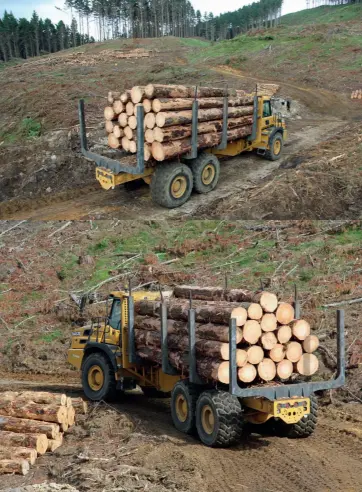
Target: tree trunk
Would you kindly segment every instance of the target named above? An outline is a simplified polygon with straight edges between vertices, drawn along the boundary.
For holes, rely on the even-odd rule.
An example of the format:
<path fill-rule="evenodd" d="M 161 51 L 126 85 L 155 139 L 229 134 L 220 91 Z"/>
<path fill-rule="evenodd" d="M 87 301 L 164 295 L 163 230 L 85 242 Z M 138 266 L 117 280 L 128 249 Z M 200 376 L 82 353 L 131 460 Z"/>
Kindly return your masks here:
<path fill-rule="evenodd" d="M 156 125 L 159 127 L 167 127 L 177 125 L 191 124 L 192 120 L 192 111 L 167 112 L 159 112 L 156 116 Z M 200 122 L 218 120 L 223 118 L 223 109 L 215 108 L 209 109 L 202 109 L 198 111 L 198 121 Z M 228 108 L 228 116 L 234 118 L 253 114 L 253 106 L 244 106 L 242 107 Z"/>
<path fill-rule="evenodd" d="M 73 426 L 75 422 L 75 410 L 72 406 L 67 408 L 67 421 L 69 426 Z"/>
<path fill-rule="evenodd" d="M 278 300 L 275 294 L 269 293 L 264 291 L 260 292 L 256 292 L 244 289 L 232 289 L 226 290 L 222 287 L 204 287 L 183 285 L 174 287 L 174 294 L 176 297 L 189 299 L 190 291 L 193 299 L 197 299 L 209 301 L 214 301 L 221 300 L 231 302 L 241 302 L 260 303 L 264 310 L 268 312 L 274 312 L 277 307 Z M 273 311 L 267 311 L 267 309 L 273 309 Z"/>
<path fill-rule="evenodd" d="M 14 417 L 2 416 L 0 418 L 0 430 L 16 432 L 35 433 L 45 434 L 49 439 L 55 439 L 59 434 L 59 425 L 55 423 L 47 423 L 37 420 L 23 419 Z"/>
<path fill-rule="evenodd" d="M 147 97 L 152 99 L 157 98 L 194 98 L 196 94 L 198 98 L 213 97 L 224 97 L 226 94 L 233 97 L 241 97 L 245 95 L 245 92 L 241 90 L 229 89 L 227 91 L 223 88 L 197 87 L 197 93 L 196 91 L 196 87 L 190 87 L 179 85 L 150 84 L 145 87 L 144 91 Z"/>
<path fill-rule="evenodd" d="M 194 98 L 162 98 L 160 99 L 154 99 L 152 102 L 152 110 L 156 113 L 163 111 L 175 111 L 192 109 Z M 218 98 L 212 98 L 198 99 L 198 109 L 218 108 L 222 108 L 224 104 L 224 98 L 220 97 Z M 234 107 L 239 106 L 252 105 L 254 102 L 254 96 L 244 96 L 237 98 L 232 98 L 228 100 L 228 106 Z"/>
<path fill-rule="evenodd" d="M 206 324 L 196 324 L 195 328 L 196 334 L 199 339 L 212 340 L 222 342 L 229 342 L 229 327 L 222 325 L 217 325 L 208 323 Z M 160 320 L 155 318 L 148 317 L 136 316 L 135 318 L 134 327 L 139 330 L 160 331 L 161 327 Z M 181 334 L 188 335 L 188 323 L 186 322 L 167 319 L 167 330 L 168 334 Z M 237 343 L 242 342 L 242 330 L 237 327 Z"/>
<path fill-rule="evenodd" d="M 86 401 L 81 398 L 71 398 L 71 400 L 74 410 L 75 408 L 76 415 L 79 414 L 87 414 L 88 410 L 88 405 L 87 401 Z"/>
<path fill-rule="evenodd" d="M 30 434 L 16 433 L 8 431 L 0 431 L 0 440 L 2 444 L 8 447 L 12 446 L 17 447 L 26 447 L 36 449 L 37 453 L 42 455 L 46 452 L 48 444 L 48 437 L 44 434 Z"/>
<path fill-rule="evenodd" d="M 287 325 L 293 321 L 295 313 L 294 312 L 294 308 L 291 304 L 285 303 L 280 303 L 277 309 L 276 313 L 276 317 L 278 322 L 283 325 Z"/>
<path fill-rule="evenodd" d="M 24 447 L 8 447 L 0 446 L 0 460 L 7 459 L 22 459 L 28 461 L 29 464 L 32 465 L 35 463 L 37 456 L 37 452 L 35 449 Z"/>
<path fill-rule="evenodd" d="M 164 128 L 154 127 L 154 139 L 160 143 L 185 138 L 192 135 L 192 128 L 190 124 L 185 126 L 173 126 Z M 198 125 L 198 135 L 210 133 L 217 133 L 222 131 L 223 127 L 223 120 L 218 120 L 216 121 L 200 123 Z M 232 129 L 240 127 L 252 125 L 253 121 L 253 116 L 246 116 L 238 118 L 228 118 L 228 129 Z"/>
<path fill-rule="evenodd" d="M 238 378 L 244 383 L 250 383 L 255 380 L 255 379 L 257 375 L 257 371 L 253 364 L 247 363 L 246 365 L 241 368 L 238 369 Z"/>
<path fill-rule="evenodd" d="M 61 423 L 67 420 L 67 416 L 66 407 L 53 405 L 41 405 L 30 402 L 28 403 L 13 401 L 2 404 L 0 403 L 0 415 L 30 419 L 50 422 Z"/>
<path fill-rule="evenodd" d="M 261 379 L 268 382 L 274 379 L 276 375 L 276 366 L 274 362 L 270 359 L 268 358 L 264 358 L 258 365 L 258 373 Z"/>
<path fill-rule="evenodd" d="M 186 153 L 191 149 L 191 139 L 185 139 L 183 140 L 177 140 L 163 144 L 155 141 L 152 145 L 152 156 L 158 161 L 163 161 L 171 158 L 172 157 Z M 212 147 L 221 142 L 221 134 L 215 133 L 198 136 L 198 147 L 201 148 Z M 239 128 L 229 131 L 227 135 L 229 142 L 250 135 L 252 131 L 252 126 Z"/>
<path fill-rule="evenodd" d="M 204 323 L 222 324 L 229 325 L 231 314 L 234 308 L 240 307 L 240 304 L 236 303 L 230 303 L 219 301 L 216 302 L 212 301 L 207 302 L 203 301 L 193 300 L 193 309 L 195 309 L 197 322 Z M 189 301 L 181 299 L 173 299 L 168 302 L 168 318 L 174 320 L 187 321 L 188 319 Z M 140 315 L 158 317 L 160 316 L 161 301 L 140 300 L 135 302 L 135 312 Z M 247 308 L 249 303 L 243 303 L 241 307 Z"/>
<path fill-rule="evenodd" d="M 0 394 L 0 402 L 2 402 L 4 398 L 7 400 L 20 400 L 28 402 L 32 402 L 41 404 L 45 404 L 66 405 L 67 398 L 65 394 L 45 392 L 29 391 L 14 392 L 12 391 L 6 391 Z"/>
<path fill-rule="evenodd" d="M 25 460 L 20 458 L 21 459 L 17 459 L 13 458 L 15 459 L 4 459 L 0 460 L 0 475 L 5 474 L 13 474 L 13 473 L 22 475 L 26 475 L 29 471 L 30 466 L 28 462 L 28 461 Z"/>
<path fill-rule="evenodd" d="M 59 434 L 59 436 L 55 439 L 49 439 L 48 442 L 48 446 L 47 451 L 53 452 L 54 451 L 60 447 L 63 443 L 63 434 Z"/>

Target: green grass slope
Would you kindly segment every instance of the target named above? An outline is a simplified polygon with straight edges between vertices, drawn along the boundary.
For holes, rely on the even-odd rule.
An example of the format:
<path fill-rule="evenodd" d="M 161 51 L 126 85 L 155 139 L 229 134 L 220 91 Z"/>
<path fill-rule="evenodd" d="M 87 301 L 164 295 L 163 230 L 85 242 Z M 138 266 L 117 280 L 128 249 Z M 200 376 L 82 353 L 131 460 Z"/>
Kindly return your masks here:
<path fill-rule="evenodd" d="M 300 11 L 283 16 L 281 20 L 283 25 L 289 25 L 291 26 L 296 25 L 317 23 L 318 24 L 325 23 L 323 24 L 338 22 L 343 22 L 355 20 L 362 20 L 362 4 L 357 4 L 353 5 L 325 6 Z"/>

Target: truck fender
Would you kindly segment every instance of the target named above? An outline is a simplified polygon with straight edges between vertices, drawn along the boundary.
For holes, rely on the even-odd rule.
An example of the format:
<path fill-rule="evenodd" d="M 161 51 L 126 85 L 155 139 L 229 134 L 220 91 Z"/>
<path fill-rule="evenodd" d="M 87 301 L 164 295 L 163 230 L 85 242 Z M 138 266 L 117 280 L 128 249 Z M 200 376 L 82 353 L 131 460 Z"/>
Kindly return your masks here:
<path fill-rule="evenodd" d="M 86 360 L 87 355 L 91 353 L 100 352 L 104 353 L 110 361 L 115 372 L 118 370 L 115 352 L 114 351 L 110 346 L 104 343 L 94 342 L 88 342 L 84 350 L 84 355 L 82 363 Z"/>
<path fill-rule="evenodd" d="M 268 146 L 269 145 L 270 147 L 273 138 L 277 133 L 281 133 L 283 137 L 284 135 L 284 129 L 281 127 L 275 127 L 271 132 L 269 136 Z"/>

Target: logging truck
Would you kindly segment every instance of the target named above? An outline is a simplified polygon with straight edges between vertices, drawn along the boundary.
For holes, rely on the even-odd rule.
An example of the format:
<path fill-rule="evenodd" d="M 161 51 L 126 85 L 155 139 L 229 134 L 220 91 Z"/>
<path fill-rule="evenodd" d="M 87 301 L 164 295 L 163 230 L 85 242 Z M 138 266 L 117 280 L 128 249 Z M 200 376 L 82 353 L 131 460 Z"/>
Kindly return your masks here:
<path fill-rule="evenodd" d="M 263 95 L 249 95 L 242 91 L 211 88 L 195 88 L 180 86 L 158 86 L 150 84 L 144 88 L 135 87 L 123 94 L 110 92 L 108 101 L 114 102 L 105 109 L 105 127 L 108 134 L 108 144 L 115 154 L 113 159 L 88 151 L 83 100 L 79 102 L 81 149 L 84 156 L 96 163 L 96 178 L 105 190 L 113 189 L 119 185 L 141 180 L 150 185 L 152 200 L 165 208 L 175 208 L 184 204 L 190 197 L 192 191 L 202 194 L 212 191 L 218 184 L 220 173 L 220 156 L 233 157 L 245 152 L 256 151 L 258 155 L 273 161 L 280 159 L 287 136 L 286 124 L 280 114 L 273 114 L 272 97 Z M 195 90 L 197 95 L 190 97 Z"/>
<path fill-rule="evenodd" d="M 307 437 L 314 432 L 317 420 L 317 401 L 314 392 L 340 387 L 344 384 L 345 376 L 344 342 L 344 311 L 337 311 L 337 324 L 338 370 L 336 379 L 308 382 L 292 379 L 271 381 L 272 377 L 262 376 L 264 380 L 250 384 L 254 376 L 240 384 L 244 369 L 256 369 L 252 364 L 240 363 L 239 358 L 243 351 L 237 348 L 241 338 L 238 317 L 243 308 L 238 307 L 238 316 L 230 319 L 230 309 L 236 309 L 225 302 L 206 304 L 193 299 L 166 299 L 162 293 L 146 291 L 132 291 L 130 287 L 125 291 L 111 293 L 106 316 L 72 333 L 71 346 L 68 353 L 68 362 L 81 372 L 82 385 L 86 398 L 95 401 L 104 400 L 115 397 L 117 393 L 140 387 L 147 397 L 171 397 L 171 413 L 174 426 L 181 432 L 194 435 L 196 431 L 202 443 L 208 446 L 229 447 L 240 439 L 245 422 L 260 425 L 270 425 L 276 432 L 289 437 Z M 291 316 L 298 320 L 300 316 L 299 304 L 296 298 Z M 261 369 L 267 373 L 269 368 L 263 363 L 269 359 L 265 359 L 258 365 L 258 373 L 262 375 Z M 212 358 L 215 354 L 227 360 L 217 364 Z M 257 304 L 253 303 L 248 306 L 256 313 Z M 227 344 L 211 340 L 228 340 Z M 210 323 L 201 326 L 199 320 Z M 157 339 L 157 348 L 151 344 Z M 254 352 L 249 355 L 254 358 L 258 355 Z M 210 340 L 200 340 L 201 336 Z M 158 316 L 149 317 L 152 313 Z"/>

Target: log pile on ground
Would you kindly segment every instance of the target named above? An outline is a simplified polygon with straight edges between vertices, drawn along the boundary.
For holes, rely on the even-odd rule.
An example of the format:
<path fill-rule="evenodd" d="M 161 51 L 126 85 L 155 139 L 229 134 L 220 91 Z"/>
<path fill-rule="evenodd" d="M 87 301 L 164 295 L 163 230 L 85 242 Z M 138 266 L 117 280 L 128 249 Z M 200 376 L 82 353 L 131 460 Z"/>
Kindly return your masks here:
<path fill-rule="evenodd" d="M 307 320 L 296 320 L 293 305 L 279 301 L 275 294 L 267 292 L 254 292 L 243 289 L 230 289 L 188 286 L 177 286 L 174 290 L 175 297 L 168 301 L 167 338 L 170 363 L 187 377 L 188 371 L 188 321 L 189 297 L 191 292 L 195 314 L 196 347 L 197 369 L 200 376 L 207 380 L 213 380 L 226 384 L 230 382 L 229 353 L 229 318 L 235 318 L 237 327 L 236 333 L 237 349 L 236 354 L 238 379 L 243 384 L 258 384 L 275 380 L 282 381 L 288 380 L 294 375 L 311 376 L 318 371 L 318 359 L 314 354 L 319 344 L 318 338 L 311 334 L 311 328 Z M 142 300 L 135 303 L 135 340 L 138 357 L 158 365 L 162 361 L 160 325 L 160 301 Z"/>
<path fill-rule="evenodd" d="M 136 86 L 122 93 L 118 92 L 108 92 L 108 106 L 104 109 L 105 125 L 108 136 L 108 145 L 114 149 L 121 149 L 133 153 L 137 153 L 137 107 L 142 105 L 144 109 L 145 151 L 144 156 L 146 161 L 150 160 L 151 156 L 157 161 L 162 161 L 189 152 L 191 148 L 191 140 L 192 106 L 196 94 L 199 108 L 198 115 L 198 148 L 214 147 L 221 142 L 223 115 L 224 96 L 228 95 L 229 99 L 228 116 L 228 142 L 249 136 L 252 132 L 254 96 L 247 94 L 241 90 L 206 87 L 191 87 L 179 85 L 162 85 L 150 84 L 146 86 Z"/>
<path fill-rule="evenodd" d="M 357 99 L 362 100 L 362 89 L 354 91 L 353 91 L 351 95 L 351 99 Z"/>
<path fill-rule="evenodd" d="M 76 415 L 87 413 L 87 403 L 80 398 L 71 398 L 63 394 L 47 392 L 25 391 L 20 392 L 8 391 L 0 394 L 0 475 L 7 473 L 28 474 L 29 466 L 34 464 L 38 455 L 42 455 L 48 452 L 52 452 L 62 445 L 64 433 L 75 423 Z"/>

